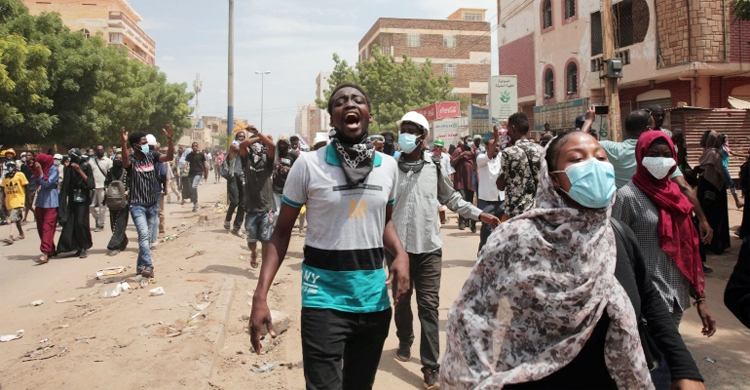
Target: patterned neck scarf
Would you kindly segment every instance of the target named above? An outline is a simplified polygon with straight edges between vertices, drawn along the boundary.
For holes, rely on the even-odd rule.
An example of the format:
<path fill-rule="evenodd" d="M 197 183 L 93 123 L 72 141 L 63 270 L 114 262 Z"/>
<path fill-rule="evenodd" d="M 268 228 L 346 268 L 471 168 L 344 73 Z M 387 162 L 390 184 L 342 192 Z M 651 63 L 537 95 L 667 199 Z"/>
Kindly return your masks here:
<path fill-rule="evenodd" d="M 554 189 L 545 160 L 542 159 L 536 209 L 529 211 L 503 224 L 493 232 L 449 313 L 447 329 L 447 347 L 440 373 L 442 389 L 502 389 L 503 385 L 536 381 L 548 376 L 569 364 L 580 353 L 605 311 L 610 319 L 605 341 L 605 362 L 619 389 L 654 389 L 641 345 L 635 313 L 627 293 L 615 278 L 616 246 L 614 232 L 610 224 L 611 205 L 601 210 L 581 210 L 568 207 Z"/>
<path fill-rule="evenodd" d="M 369 141 L 368 134 L 365 130 L 360 137 L 353 143 L 345 139 L 339 130 L 333 129 L 330 135 L 332 139 L 331 143 L 341 163 L 347 182 L 350 186 L 355 186 L 365 181 L 372 170 L 374 165 L 374 154 L 375 152 L 374 145 Z"/>
<path fill-rule="evenodd" d="M 267 152 L 265 145 L 259 141 L 254 143 L 250 147 L 250 160 L 249 169 L 256 171 L 263 171 L 265 168 L 265 164 Z"/>

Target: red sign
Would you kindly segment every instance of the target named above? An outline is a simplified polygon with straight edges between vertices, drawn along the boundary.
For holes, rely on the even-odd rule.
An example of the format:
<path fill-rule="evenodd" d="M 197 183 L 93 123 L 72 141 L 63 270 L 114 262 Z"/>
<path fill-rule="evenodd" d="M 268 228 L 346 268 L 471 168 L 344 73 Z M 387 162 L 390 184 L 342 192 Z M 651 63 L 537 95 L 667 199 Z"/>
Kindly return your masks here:
<path fill-rule="evenodd" d="M 439 102 L 417 109 L 413 110 L 423 115 L 430 122 L 441 119 L 460 117 L 460 102 Z"/>

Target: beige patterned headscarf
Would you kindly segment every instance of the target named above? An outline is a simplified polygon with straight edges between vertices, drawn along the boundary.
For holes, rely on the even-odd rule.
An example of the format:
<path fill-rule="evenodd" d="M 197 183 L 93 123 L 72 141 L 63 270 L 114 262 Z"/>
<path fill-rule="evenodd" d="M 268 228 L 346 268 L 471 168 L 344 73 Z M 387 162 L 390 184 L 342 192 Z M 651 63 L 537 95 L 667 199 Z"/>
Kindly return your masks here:
<path fill-rule="evenodd" d="M 614 232 L 610 224 L 611 205 L 602 210 L 581 210 L 568 207 L 553 187 L 546 163 L 542 160 L 536 208 L 508 221 L 493 232 L 449 313 L 447 328 L 447 349 L 441 366 L 440 379 L 442 389 L 502 389 L 504 385 L 537 381 L 559 370 L 570 363 L 582 349 L 605 311 L 611 319 L 605 342 L 605 361 L 611 376 L 620 390 L 653 389 L 637 327 L 637 319 L 629 297 L 615 277 L 616 247 Z"/>

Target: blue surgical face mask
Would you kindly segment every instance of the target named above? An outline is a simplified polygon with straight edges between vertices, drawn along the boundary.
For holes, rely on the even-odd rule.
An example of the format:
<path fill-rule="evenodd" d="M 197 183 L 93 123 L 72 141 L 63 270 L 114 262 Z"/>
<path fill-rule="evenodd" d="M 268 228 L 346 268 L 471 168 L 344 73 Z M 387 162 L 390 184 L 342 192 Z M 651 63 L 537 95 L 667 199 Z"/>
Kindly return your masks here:
<path fill-rule="evenodd" d="M 408 154 L 413 152 L 418 146 L 417 142 L 418 136 L 411 134 L 406 133 L 402 133 L 399 137 L 398 143 L 404 153 Z"/>
<path fill-rule="evenodd" d="M 147 144 L 143 145 L 140 145 L 140 148 L 143 153 L 146 154 L 150 152 L 150 146 Z"/>
<path fill-rule="evenodd" d="M 568 166 L 564 171 L 556 171 L 551 173 L 565 173 L 568 177 L 572 185 L 571 189 L 566 194 L 572 199 L 581 205 L 588 208 L 595 209 L 599 209 L 607 207 L 610 203 L 616 191 L 614 167 L 610 163 L 600 161 L 594 157 L 585 161 Z"/>

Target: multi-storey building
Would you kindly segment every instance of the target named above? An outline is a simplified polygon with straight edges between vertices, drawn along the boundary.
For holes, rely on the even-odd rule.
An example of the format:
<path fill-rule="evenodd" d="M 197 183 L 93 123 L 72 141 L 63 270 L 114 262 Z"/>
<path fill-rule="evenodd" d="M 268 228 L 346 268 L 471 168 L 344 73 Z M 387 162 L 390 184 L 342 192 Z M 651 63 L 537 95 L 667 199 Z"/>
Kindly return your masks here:
<path fill-rule="evenodd" d="M 449 74 L 452 78 L 454 93 L 471 97 L 472 101 L 485 105 L 488 92 L 488 82 L 491 71 L 491 36 L 490 23 L 485 21 L 486 9 L 460 9 L 444 20 L 379 18 L 359 43 L 359 61 L 365 61 L 371 59 L 373 47 L 377 45 L 384 54 L 393 55 L 398 62 L 403 61 L 403 55 L 407 55 L 419 64 L 424 64 L 429 58 L 436 75 Z"/>
<path fill-rule="evenodd" d="M 315 102 L 306 103 L 301 101 L 298 105 L 298 111 L 295 124 L 295 133 L 301 136 L 308 142 L 314 139 L 316 132 L 324 131 L 326 130 L 321 130 L 321 118 L 320 113 L 322 110 L 318 108 Z M 328 127 L 322 128 L 327 129 Z"/>
<path fill-rule="evenodd" d="M 684 105 L 711 108 L 729 107 L 728 96 L 750 99 L 750 66 L 743 63 L 750 60 L 750 23 L 735 22 L 729 7 L 729 1 L 681 0 L 615 0 L 613 6 L 615 55 L 623 61 L 623 76 L 619 81 L 621 113 L 623 120 L 630 111 L 656 104 L 666 108 Z M 584 112 L 587 104 L 604 104 L 603 61 L 602 19 L 599 0 L 498 0 L 498 54 L 500 74 L 518 75 L 519 108 L 533 118 L 535 130 L 541 130 L 548 121 L 553 130 L 572 128 L 575 116 Z"/>
<path fill-rule="evenodd" d="M 328 80 L 331 75 L 331 72 L 320 72 L 316 79 L 316 99 L 326 100 L 325 91 L 329 89 L 329 84 Z M 330 123 L 331 119 L 329 114 L 328 114 L 327 110 L 318 108 L 317 117 L 319 122 L 316 131 L 321 132 L 330 129 Z M 314 132 L 310 140 L 314 139 Z"/>
<path fill-rule="evenodd" d="M 35 15 L 45 12 L 55 12 L 59 13 L 63 23 L 71 29 L 83 31 L 87 37 L 101 33 L 104 39 L 111 44 L 122 45 L 128 47 L 128 55 L 149 65 L 155 65 L 156 46 L 155 41 L 144 32 L 138 25 L 142 20 L 141 16 L 131 7 L 127 0 L 46 0 L 42 1 L 30 0 L 22 0 L 29 9 L 30 13 Z"/>

